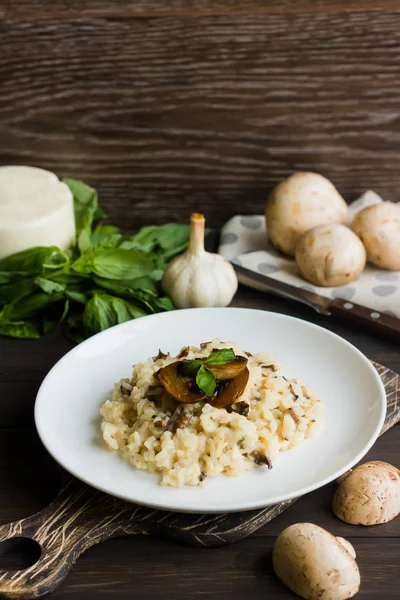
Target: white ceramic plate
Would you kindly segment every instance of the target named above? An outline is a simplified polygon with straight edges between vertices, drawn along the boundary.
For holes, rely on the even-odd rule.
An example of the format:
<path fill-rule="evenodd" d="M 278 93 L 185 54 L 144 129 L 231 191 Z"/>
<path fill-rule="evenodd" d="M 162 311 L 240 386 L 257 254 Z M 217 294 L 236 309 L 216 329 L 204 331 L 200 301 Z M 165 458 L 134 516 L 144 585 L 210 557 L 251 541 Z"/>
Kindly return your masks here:
<path fill-rule="evenodd" d="M 262 311 L 234 308 L 211 308 L 182 310 L 150 316 L 125 323 L 94 336 L 72 350 L 53 367 L 40 387 L 35 406 L 35 419 L 40 438 L 51 455 L 68 471 L 93 487 L 123 499 L 147 506 L 174 511 L 199 512 L 229 512 L 264 507 L 305 494 L 333 480 L 360 460 L 376 440 L 384 420 L 386 404 L 384 387 L 376 371 L 364 355 L 342 338 L 313 324 L 284 315 Z M 221 476 L 209 478 L 205 487 L 177 489 L 160 486 L 156 475 L 134 469 L 105 447 L 99 432 L 99 408 L 111 391 L 114 383 L 123 377 L 130 377 L 132 364 L 157 354 L 159 348 L 175 355 L 183 345 L 196 345 L 213 337 L 228 341 L 234 341 L 250 352 L 267 351 L 282 363 L 286 374 L 303 380 L 322 400 L 325 410 L 325 421 L 321 434 L 280 455 L 272 470 L 257 469 L 238 477 Z"/>

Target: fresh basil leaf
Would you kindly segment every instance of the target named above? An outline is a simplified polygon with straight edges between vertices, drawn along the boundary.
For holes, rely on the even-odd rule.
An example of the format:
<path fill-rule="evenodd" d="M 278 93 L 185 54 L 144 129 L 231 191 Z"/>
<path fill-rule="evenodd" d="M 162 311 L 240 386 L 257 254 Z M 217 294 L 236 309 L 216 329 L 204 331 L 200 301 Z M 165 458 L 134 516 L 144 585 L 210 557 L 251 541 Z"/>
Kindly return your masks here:
<path fill-rule="evenodd" d="M 75 221 L 77 234 L 79 234 L 81 230 L 92 224 L 98 205 L 98 196 L 96 190 L 92 188 L 80 180 L 69 178 L 64 178 L 63 181 L 69 188 L 74 198 L 74 203 Z"/>
<path fill-rule="evenodd" d="M 170 223 L 159 226 L 146 226 L 141 228 L 138 233 L 132 236 L 125 236 L 120 246 L 121 248 L 132 249 L 140 249 L 145 252 L 158 252 L 164 255 L 166 259 L 171 257 L 183 251 L 188 245 L 190 233 L 190 226 Z"/>
<path fill-rule="evenodd" d="M 86 303 L 83 319 L 83 323 L 86 329 L 93 333 L 101 331 L 117 324 L 125 322 L 134 318 L 143 316 L 147 314 L 143 309 L 126 300 L 100 292 L 94 292 L 92 298 Z"/>
<path fill-rule="evenodd" d="M 67 266 L 66 268 L 47 274 L 47 279 L 51 279 L 52 281 L 56 282 L 70 286 L 78 285 L 85 282 L 89 277 L 85 274 L 78 274 L 74 272 L 71 272 L 70 266 Z"/>
<path fill-rule="evenodd" d="M 104 236 L 103 239 L 98 242 L 95 246 L 96 248 L 100 247 L 107 248 L 116 248 L 118 245 L 122 236 L 120 235 L 122 234 L 112 234 L 108 236 Z"/>
<path fill-rule="evenodd" d="M 202 360 L 193 360 L 184 364 L 182 368 L 182 373 L 186 375 L 191 375 L 195 373 L 199 370 L 203 363 Z"/>
<path fill-rule="evenodd" d="M 126 300 L 117 297 L 113 297 L 112 302 L 113 308 L 117 317 L 117 323 L 122 323 L 128 321 L 132 319 L 141 317 L 147 315 L 148 313 L 138 306 Z"/>
<path fill-rule="evenodd" d="M 70 304 L 68 299 L 65 300 L 64 308 L 61 314 L 59 322 L 63 322 L 67 316 L 69 311 L 69 306 Z"/>
<path fill-rule="evenodd" d="M 93 234 L 93 236 L 105 237 L 113 234 L 120 233 L 120 231 L 119 227 L 113 225 L 100 223 L 95 228 Z"/>
<path fill-rule="evenodd" d="M 39 276 L 35 278 L 34 283 L 43 290 L 46 294 L 52 294 L 57 292 L 61 292 L 65 290 L 65 284 L 59 283 Z"/>
<path fill-rule="evenodd" d="M 137 290 L 143 291 L 150 295 L 156 296 L 158 292 L 157 286 L 156 285 L 150 276 L 142 276 L 128 281 L 132 290 Z"/>
<path fill-rule="evenodd" d="M 145 291 L 147 294 L 155 296 L 157 295 L 157 289 L 155 283 L 148 277 L 144 276 L 133 279 L 121 280 L 112 280 L 94 276 L 93 281 L 99 286 L 112 291 L 119 296 L 134 291 Z"/>
<path fill-rule="evenodd" d="M 163 268 L 157 268 L 153 271 L 151 272 L 150 276 L 153 281 L 157 282 L 161 281 L 165 271 L 165 266 L 166 266 L 165 264 Z"/>
<path fill-rule="evenodd" d="M 98 205 L 94 214 L 94 218 L 95 220 L 99 220 L 106 219 L 107 217 L 107 215 L 105 211 Z"/>
<path fill-rule="evenodd" d="M 119 228 L 111 225 L 107 225 L 99 224 L 95 229 L 91 237 L 91 243 L 94 247 L 99 244 L 106 247 L 117 247 L 122 237 L 119 231 Z"/>
<path fill-rule="evenodd" d="M 61 252 L 57 247 L 34 247 L 11 255 L 0 260 L 0 283 L 8 283 L 22 277 L 31 277 L 39 274 L 43 269 L 45 264 L 49 263 L 53 254 L 58 254 Z"/>
<path fill-rule="evenodd" d="M 22 321 L 14 322 L 0 316 L 0 335 L 5 336 L 22 339 L 36 339 L 40 338 L 39 332 L 37 330 L 31 323 Z"/>
<path fill-rule="evenodd" d="M 208 397 L 212 396 L 216 386 L 216 380 L 214 374 L 206 368 L 204 364 L 202 364 L 197 373 L 196 378 L 196 384 Z"/>
<path fill-rule="evenodd" d="M 150 300 L 152 307 L 157 311 L 167 311 L 174 310 L 174 307 L 169 297 L 157 297 Z"/>
<path fill-rule="evenodd" d="M 139 249 L 145 252 L 151 252 L 155 245 L 155 238 L 158 227 L 156 226 L 144 226 L 136 234 L 129 236 L 123 236 L 122 241 L 120 247 L 124 249 Z"/>
<path fill-rule="evenodd" d="M 70 299 L 78 303 L 82 304 L 86 304 L 87 299 L 85 293 L 75 290 L 66 290 L 65 295 Z"/>
<path fill-rule="evenodd" d="M 91 243 L 91 232 L 92 224 L 95 219 L 105 218 L 105 213 L 98 205 L 98 196 L 96 190 L 87 185 L 83 181 L 70 178 L 66 178 L 62 181 L 70 188 L 74 198 L 74 208 L 76 229 L 78 245 L 81 252 L 90 247 Z"/>
<path fill-rule="evenodd" d="M 94 333 L 104 330 L 116 324 L 116 321 L 112 305 L 109 299 L 110 297 L 105 294 L 94 293 L 91 299 L 87 302 L 83 316 L 83 324 L 88 330 Z"/>
<path fill-rule="evenodd" d="M 135 291 L 134 290 L 125 296 L 128 297 L 126 298 L 137 301 L 141 305 L 150 313 L 154 313 L 155 311 L 153 307 L 151 302 L 154 296 L 148 294 L 146 291 L 139 290 Z"/>
<path fill-rule="evenodd" d="M 147 275 L 153 271 L 153 263 L 152 258 L 140 251 L 136 250 L 129 250 L 118 248 L 99 248 L 95 248 L 82 255 L 73 265 L 73 269 L 80 273 L 92 273 L 103 278 L 115 280 L 126 279 L 133 279 Z"/>
<path fill-rule="evenodd" d="M 90 226 L 86 217 L 83 221 L 83 227 L 80 232 L 77 239 L 78 248 L 82 252 L 86 250 L 91 247 L 92 244 L 90 232 Z"/>
<path fill-rule="evenodd" d="M 29 295 L 33 292 L 34 288 L 34 278 L 25 279 L 21 279 L 13 283 L 2 285 L 0 287 L 0 306 L 14 302 L 24 297 Z"/>
<path fill-rule="evenodd" d="M 206 358 L 205 363 L 208 364 L 224 364 L 233 361 L 235 358 L 235 352 L 231 349 L 226 348 L 214 351 Z"/>
<path fill-rule="evenodd" d="M 149 313 L 154 313 L 156 309 L 152 306 L 152 300 L 157 297 L 157 290 L 153 291 L 152 289 L 142 289 L 138 282 L 147 278 L 140 278 L 130 281 L 121 281 L 108 280 L 101 278 L 93 277 L 93 280 L 97 285 L 105 290 L 112 292 L 113 294 L 128 300 L 138 303 Z M 147 285 L 145 283 L 143 287 Z"/>
<path fill-rule="evenodd" d="M 62 267 L 66 267 L 70 261 L 70 257 L 68 252 L 64 252 L 57 247 L 53 247 L 53 251 L 43 264 L 44 273 L 46 269 L 51 271 L 51 272 Z"/>
<path fill-rule="evenodd" d="M 14 303 L 8 304 L 3 308 L 3 313 L 6 318 L 12 321 L 19 321 L 30 317 L 43 310 L 53 303 L 57 302 L 63 298 L 63 294 L 61 293 L 46 294 L 45 292 L 37 292 Z"/>
<path fill-rule="evenodd" d="M 153 269 L 153 262 L 151 258 L 141 251 L 133 250 L 125 250 L 117 248 L 109 249 L 102 248 L 97 250 L 93 260 L 93 271 L 97 276 L 113 279 L 132 279 L 148 275 Z"/>

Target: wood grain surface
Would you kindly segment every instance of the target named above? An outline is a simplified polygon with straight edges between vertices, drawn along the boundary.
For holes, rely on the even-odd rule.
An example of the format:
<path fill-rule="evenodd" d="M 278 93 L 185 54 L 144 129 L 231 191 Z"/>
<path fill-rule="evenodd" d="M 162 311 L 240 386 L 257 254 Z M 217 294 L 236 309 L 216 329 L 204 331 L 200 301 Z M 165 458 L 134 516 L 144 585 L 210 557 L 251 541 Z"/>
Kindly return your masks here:
<path fill-rule="evenodd" d="M 66 175 L 84 178 L 96 187 L 112 221 L 132 227 L 149 220 L 160 223 L 168 219 L 187 220 L 192 210 L 202 210 L 212 225 L 221 225 L 231 214 L 261 212 L 270 188 L 294 170 L 314 169 L 330 177 L 348 201 L 370 187 L 391 201 L 400 198 L 400 185 L 398 176 L 400 121 L 400 11 L 379 10 L 373 13 L 366 11 L 251 15 L 224 15 L 188 17 L 169 16 L 164 18 L 90 17 L 7 20 L 0 21 L 0 163 L 36 164 Z M 47 10 L 52 4 L 35 2 Z"/>
<path fill-rule="evenodd" d="M 196 16 L 206 14 L 281 14 L 304 12 L 312 14 L 323 12 L 350 12 L 391 10 L 400 9 L 397 0 L 339 0 L 267 0 L 247 0 L 240 2 L 236 0 L 115 0 L 111 3 L 106 0 L 87 0 L 83 3 L 78 0 L 3 0 L 0 4 L 0 17 L 15 18 L 43 18 L 56 15 L 58 19 L 68 16 L 129 16 L 142 17 L 175 15 Z"/>

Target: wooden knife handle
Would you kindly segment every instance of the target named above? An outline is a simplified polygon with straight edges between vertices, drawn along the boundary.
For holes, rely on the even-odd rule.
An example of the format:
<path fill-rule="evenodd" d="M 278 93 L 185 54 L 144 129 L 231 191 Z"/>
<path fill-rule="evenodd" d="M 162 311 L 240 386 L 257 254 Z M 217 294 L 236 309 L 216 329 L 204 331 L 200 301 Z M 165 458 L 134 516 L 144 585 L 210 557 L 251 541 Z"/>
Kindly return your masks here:
<path fill-rule="evenodd" d="M 375 310 L 364 307 L 349 301 L 338 298 L 333 301 L 330 307 L 331 315 L 346 321 L 359 327 L 361 326 L 364 330 L 379 335 L 396 342 L 400 344 L 400 319 Z"/>

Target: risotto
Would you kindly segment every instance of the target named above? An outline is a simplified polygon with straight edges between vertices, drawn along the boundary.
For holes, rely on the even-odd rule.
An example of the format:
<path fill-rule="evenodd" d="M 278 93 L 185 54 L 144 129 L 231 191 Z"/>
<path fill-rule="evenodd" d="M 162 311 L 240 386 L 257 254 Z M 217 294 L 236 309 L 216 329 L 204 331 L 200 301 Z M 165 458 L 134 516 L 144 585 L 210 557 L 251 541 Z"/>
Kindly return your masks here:
<path fill-rule="evenodd" d="M 161 484 L 175 487 L 203 485 L 207 477 L 223 474 L 230 476 L 237 476 L 251 469 L 264 466 L 271 469 L 279 452 L 290 449 L 316 433 L 322 418 L 320 400 L 297 379 L 287 379 L 282 373 L 281 367 L 270 355 L 263 353 L 249 354 L 233 343 L 213 340 L 196 347 L 184 347 L 176 358 L 161 352 L 155 357 L 134 365 L 132 377 L 116 383 L 111 397 L 101 408 L 103 438 L 109 448 L 119 453 L 136 468 L 159 474 Z M 175 399 L 160 382 L 160 371 L 172 363 L 206 359 L 211 353 L 226 348 L 232 349 L 236 357 L 246 357 L 248 373 L 243 393 L 231 404 L 219 408 L 204 400 L 189 404 L 184 404 Z"/>

